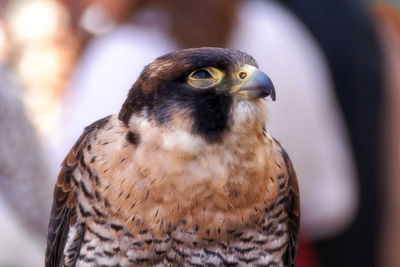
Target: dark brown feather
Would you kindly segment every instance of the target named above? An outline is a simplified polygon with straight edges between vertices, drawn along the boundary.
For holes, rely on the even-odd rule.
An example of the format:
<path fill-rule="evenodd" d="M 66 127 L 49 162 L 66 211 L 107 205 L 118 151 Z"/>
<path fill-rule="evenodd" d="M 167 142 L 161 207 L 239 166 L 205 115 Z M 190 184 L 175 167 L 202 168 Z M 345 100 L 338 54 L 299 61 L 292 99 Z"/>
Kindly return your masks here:
<path fill-rule="evenodd" d="M 287 153 L 277 140 L 274 141 L 279 145 L 281 149 L 281 153 L 284 160 L 287 173 L 288 177 L 288 185 L 287 200 L 285 205 L 288 216 L 289 237 L 288 246 L 287 250 L 284 256 L 284 262 L 285 266 L 295 266 L 299 234 L 300 216 L 300 206 L 299 191 L 297 179 L 292 163 Z"/>
<path fill-rule="evenodd" d="M 73 173 L 79 162 L 82 155 L 82 148 L 86 146 L 89 139 L 94 133 L 108 122 L 109 117 L 107 117 L 97 121 L 86 128 L 63 162 L 62 167 L 55 186 L 54 193 L 54 198 L 50 216 L 48 231 L 47 242 L 45 265 L 47 267 L 54 267 L 62 265 L 64 257 L 63 253 L 70 228 L 75 224 L 76 220 L 75 206 L 76 202 L 74 194 L 74 188 L 77 182 L 73 176 Z M 77 254 L 79 251 L 79 245 L 77 248 Z"/>

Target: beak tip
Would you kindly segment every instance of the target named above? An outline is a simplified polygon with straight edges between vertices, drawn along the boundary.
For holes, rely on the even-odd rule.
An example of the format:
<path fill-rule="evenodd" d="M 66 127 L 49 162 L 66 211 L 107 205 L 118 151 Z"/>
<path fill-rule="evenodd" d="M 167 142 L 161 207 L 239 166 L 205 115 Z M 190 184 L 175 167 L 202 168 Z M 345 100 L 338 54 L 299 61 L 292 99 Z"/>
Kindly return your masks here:
<path fill-rule="evenodd" d="M 276 101 L 276 94 L 274 86 L 272 82 L 268 76 L 267 75 L 266 90 L 267 91 L 269 96 L 271 97 L 272 101 Z"/>
<path fill-rule="evenodd" d="M 276 99 L 276 95 L 275 91 L 274 86 L 272 86 L 271 91 L 271 98 L 275 103 Z"/>
<path fill-rule="evenodd" d="M 254 79 L 255 82 L 258 86 L 259 90 L 261 90 L 261 95 L 264 94 L 264 96 L 270 96 L 273 101 L 276 101 L 276 95 L 274 86 L 271 80 L 264 72 L 260 71 L 258 71 Z"/>

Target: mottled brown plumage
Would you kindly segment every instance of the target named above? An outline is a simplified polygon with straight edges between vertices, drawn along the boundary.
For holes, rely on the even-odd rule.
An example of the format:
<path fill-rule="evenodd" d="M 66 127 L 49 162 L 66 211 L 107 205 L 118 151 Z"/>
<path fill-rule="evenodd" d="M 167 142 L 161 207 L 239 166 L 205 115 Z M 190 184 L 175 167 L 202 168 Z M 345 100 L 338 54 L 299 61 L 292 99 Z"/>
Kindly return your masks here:
<path fill-rule="evenodd" d="M 87 127 L 64 161 L 54 192 L 54 199 L 49 228 L 46 266 L 133 266 L 137 265 L 206 266 L 243 266 L 247 265 L 274 266 L 294 266 L 299 226 L 299 202 L 296 176 L 287 154 L 264 128 L 265 114 L 263 96 L 275 94 L 268 78 L 256 69 L 256 63 L 251 57 L 239 51 L 213 48 L 201 48 L 180 51 L 161 57 L 146 67 L 132 88 L 119 116 L 109 116 Z"/>

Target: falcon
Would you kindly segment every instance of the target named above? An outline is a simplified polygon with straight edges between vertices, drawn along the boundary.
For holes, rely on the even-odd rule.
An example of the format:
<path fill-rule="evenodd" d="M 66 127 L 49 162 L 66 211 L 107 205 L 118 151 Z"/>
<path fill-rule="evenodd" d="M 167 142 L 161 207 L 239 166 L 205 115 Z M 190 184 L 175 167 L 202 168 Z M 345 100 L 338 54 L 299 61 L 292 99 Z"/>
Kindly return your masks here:
<path fill-rule="evenodd" d="M 297 248 L 299 225 L 299 200 L 296 176 L 288 155 L 277 141 L 273 139 L 265 128 L 267 95 L 275 100 L 275 88 L 268 76 L 259 70 L 254 59 L 241 51 L 218 48 L 195 48 L 170 53 L 160 57 L 146 67 L 132 87 L 118 115 L 110 115 L 88 126 L 64 160 L 55 187 L 47 239 L 46 266 L 294 266 Z"/>

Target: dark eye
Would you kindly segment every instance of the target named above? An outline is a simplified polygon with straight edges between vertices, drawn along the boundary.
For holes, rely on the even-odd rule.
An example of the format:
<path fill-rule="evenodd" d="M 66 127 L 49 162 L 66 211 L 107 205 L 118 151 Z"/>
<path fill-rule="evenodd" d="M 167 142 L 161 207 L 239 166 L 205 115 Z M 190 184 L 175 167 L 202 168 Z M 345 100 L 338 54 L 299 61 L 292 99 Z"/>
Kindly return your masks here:
<path fill-rule="evenodd" d="M 220 82 L 223 77 L 224 73 L 217 69 L 212 67 L 206 67 L 199 69 L 195 70 L 189 75 L 187 79 L 187 83 L 191 86 L 195 88 L 202 89 L 210 88 L 214 86 Z"/>
<path fill-rule="evenodd" d="M 211 74 L 206 70 L 201 69 L 203 70 L 198 70 L 193 73 L 192 74 L 191 76 L 196 79 L 208 79 L 213 78 Z"/>

